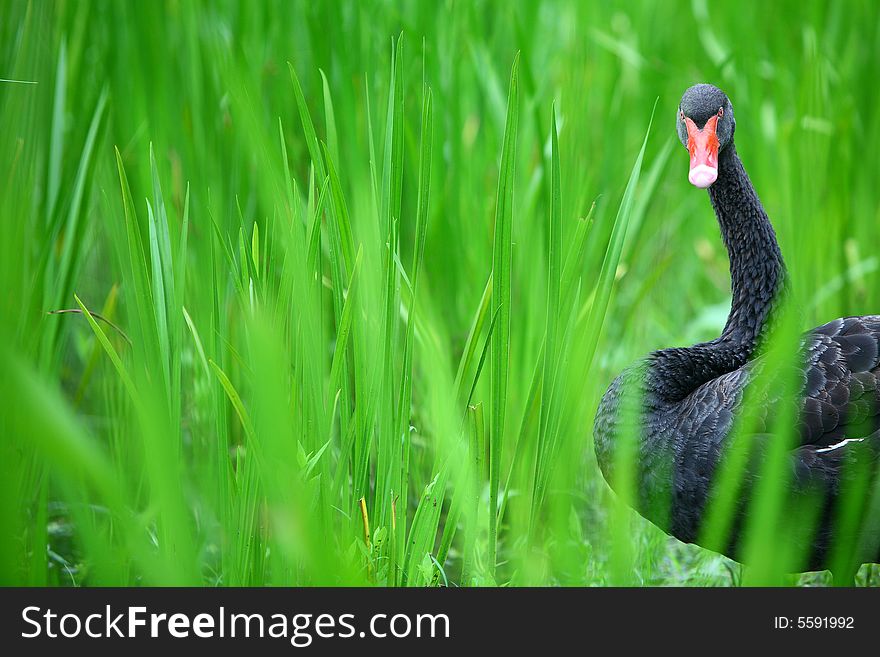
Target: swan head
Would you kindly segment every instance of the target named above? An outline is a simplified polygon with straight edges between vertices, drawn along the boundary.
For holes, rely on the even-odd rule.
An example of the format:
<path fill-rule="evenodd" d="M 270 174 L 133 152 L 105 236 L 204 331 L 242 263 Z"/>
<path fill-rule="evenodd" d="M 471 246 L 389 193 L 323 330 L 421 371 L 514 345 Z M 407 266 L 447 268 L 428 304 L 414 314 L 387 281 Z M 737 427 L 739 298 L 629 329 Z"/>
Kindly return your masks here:
<path fill-rule="evenodd" d="M 700 188 L 707 188 L 715 182 L 718 176 L 718 166 L 719 153 L 732 142 L 735 129 L 735 122 L 733 108 L 726 94 L 715 86 L 708 84 L 698 84 L 686 89 L 679 105 L 677 116 L 677 133 L 681 142 L 689 150 L 690 158 L 689 182 Z"/>

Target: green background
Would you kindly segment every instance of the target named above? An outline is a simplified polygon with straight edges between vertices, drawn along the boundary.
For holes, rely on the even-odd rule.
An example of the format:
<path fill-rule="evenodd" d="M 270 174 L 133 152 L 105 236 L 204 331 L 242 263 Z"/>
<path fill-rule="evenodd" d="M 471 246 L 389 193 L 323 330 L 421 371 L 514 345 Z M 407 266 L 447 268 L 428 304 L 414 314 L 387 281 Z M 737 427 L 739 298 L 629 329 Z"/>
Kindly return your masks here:
<path fill-rule="evenodd" d="M 751 582 L 735 563 L 671 539 L 626 508 L 608 489 L 594 461 L 591 428 L 597 401 L 617 372 L 647 351 L 712 338 L 723 326 L 730 298 L 727 259 L 707 196 L 687 183 L 687 155 L 673 133 L 678 100 L 686 86 L 707 80 L 727 91 L 737 111 L 737 148 L 777 231 L 799 304 L 798 331 L 844 315 L 880 312 L 878 152 L 880 145 L 880 15 L 874 2 L 289 2 L 28 2 L 0 2 L 0 78 L 29 82 L 0 82 L 0 468 L 0 582 L 69 585 L 527 584 L 726 585 Z M 769 567 L 751 583 L 819 583 L 823 574 L 788 579 Z M 877 570 L 862 569 L 858 582 L 878 582 Z M 86 321 L 85 308 L 109 321 Z"/>

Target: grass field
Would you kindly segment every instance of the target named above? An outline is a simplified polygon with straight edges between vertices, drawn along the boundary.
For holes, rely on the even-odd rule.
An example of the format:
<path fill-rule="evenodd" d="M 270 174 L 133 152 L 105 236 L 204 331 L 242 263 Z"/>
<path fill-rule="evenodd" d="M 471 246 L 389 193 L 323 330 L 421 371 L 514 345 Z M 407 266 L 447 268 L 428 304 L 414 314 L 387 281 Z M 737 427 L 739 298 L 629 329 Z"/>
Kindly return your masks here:
<path fill-rule="evenodd" d="M 719 585 L 791 582 L 771 573 L 754 576 L 716 554 L 674 541 L 626 508 L 607 487 L 594 460 L 591 425 L 599 398 L 618 371 L 650 350 L 713 338 L 724 324 L 730 298 L 727 260 L 708 197 L 687 183 L 687 156 L 673 132 L 678 100 L 686 86 L 708 80 L 728 91 L 737 113 L 737 147 L 775 226 L 792 276 L 799 332 L 839 316 L 880 312 L 880 87 L 880 15 L 871 0 L 844 3 L 574 2 L 48 2 L 5 0 L 0 6 L 0 429 L 0 582 L 34 585 Z M 880 583 L 877 567 L 861 569 L 859 583 Z M 796 580 L 803 585 L 826 581 L 815 573 Z"/>

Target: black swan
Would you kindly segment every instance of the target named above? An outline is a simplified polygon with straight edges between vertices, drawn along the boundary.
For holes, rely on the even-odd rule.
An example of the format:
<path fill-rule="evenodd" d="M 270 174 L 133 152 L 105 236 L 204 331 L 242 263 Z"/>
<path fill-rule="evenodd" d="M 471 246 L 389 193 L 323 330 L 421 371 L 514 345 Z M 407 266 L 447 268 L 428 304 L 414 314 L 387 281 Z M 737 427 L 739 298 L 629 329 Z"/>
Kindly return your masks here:
<path fill-rule="evenodd" d="M 707 189 L 731 263 L 732 305 L 721 337 L 691 347 L 657 350 L 624 371 L 611 384 L 601 400 L 595 419 L 594 436 L 598 463 L 607 482 L 615 489 L 615 448 L 622 448 L 624 435 L 632 435 L 633 476 L 631 488 L 633 505 L 641 515 L 683 542 L 702 544 L 701 525 L 714 496 L 713 479 L 729 450 L 736 419 L 745 411 L 744 390 L 765 369 L 761 346 L 775 320 L 787 286 L 784 263 L 772 227 L 734 146 L 735 119 L 731 103 L 721 89 L 701 83 L 684 92 L 677 114 L 677 134 L 690 153 L 690 183 Z M 802 384 L 797 396 L 797 442 L 785 456 L 783 515 L 807 512 L 813 521 L 803 532 L 792 531 L 791 522 L 778 530 L 780 550 L 787 541 L 801 555 L 788 571 L 831 570 L 836 583 L 851 583 L 860 564 L 880 561 L 880 511 L 875 483 L 880 457 L 880 315 L 836 319 L 802 336 Z M 741 562 L 747 557 L 743 539 L 752 508 L 750 495 L 764 475 L 761 469 L 782 395 L 771 383 L 749 397 L 758 407 L 753 449 L 743 461 L 741 485 L 732 506 L 730 529 L 723 541 L 707 546 Z M 637 386 L 637 401 L 628 407 L 623 401 L 634 397 L 624 392 Z M 846 495 L 847 486 L 859 481 L 856 495 Z"/>

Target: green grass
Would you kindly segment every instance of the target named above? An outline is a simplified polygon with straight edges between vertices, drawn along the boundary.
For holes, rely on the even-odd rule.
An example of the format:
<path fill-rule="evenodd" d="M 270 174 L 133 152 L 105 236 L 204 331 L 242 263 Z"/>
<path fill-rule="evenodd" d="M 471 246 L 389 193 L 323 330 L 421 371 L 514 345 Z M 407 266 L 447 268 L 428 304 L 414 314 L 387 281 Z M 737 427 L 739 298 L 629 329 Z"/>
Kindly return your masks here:
<path fill-rule="evenodd" d="M 750 547 L 759 565 L 750 573 L 714 553 L 674 541 L 629 510 L 605 485 L 594 459 L 591 428 L 597 402 L 615 374 L 647 351 L 713 338 L 723 325 L 729 300 L 727 261 L 708 199 L 686 181 L 686 156 L 672 130 L 678 98 L 695 81 L 713 81 L 729 93 L 737 112 L 737 147 L 777 230 L 798 303 L 787 336 L 842 315 L 880 312 L 880 195 L 874 154 L 880 150 L 880 95 L 876 83 L 880 30 L 873 3 L 793 2 L 737 7 L 704 2 L 548 3 L 282 2 L 12 2 L 0 5 L 0 78 L 37 83 L 0 82 L 0 436 L 0 583 L 59 585 L 485 585 L 720 585 L 779 582 L 785 564 L 763 557 L 779 517 L 779 480 L 770 486 Z M 863 569 L 859 581 L 878 583 L 878 570 Z M 711 531 L 726 532 L 723 508 Z M 790 357 L 781 341 L 772 358 Z"/>

